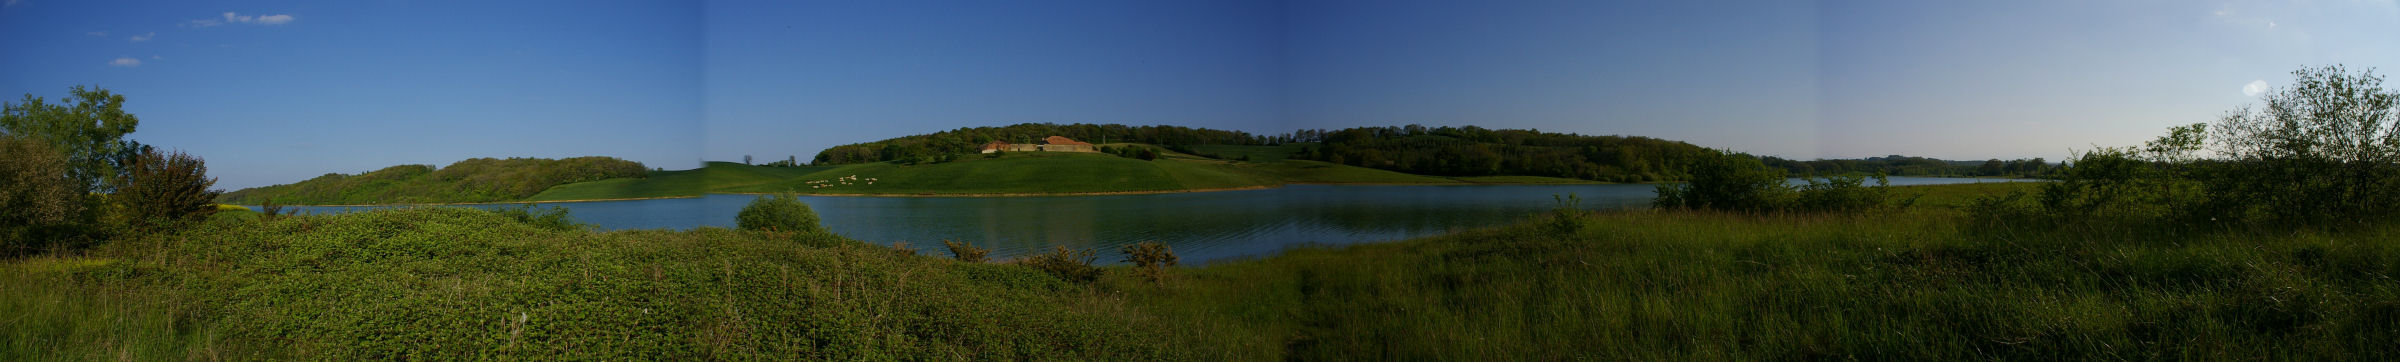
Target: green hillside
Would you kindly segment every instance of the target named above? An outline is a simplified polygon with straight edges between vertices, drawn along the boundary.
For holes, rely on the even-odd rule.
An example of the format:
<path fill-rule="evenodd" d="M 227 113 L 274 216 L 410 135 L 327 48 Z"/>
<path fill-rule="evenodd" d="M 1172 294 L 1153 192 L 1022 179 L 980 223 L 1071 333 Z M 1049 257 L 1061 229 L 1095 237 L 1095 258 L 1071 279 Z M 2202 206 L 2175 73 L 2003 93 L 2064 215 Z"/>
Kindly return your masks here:
<path fill-rule="evenodd" d="M 257 204 L 269 201 L 286 204 L 376 204 L 496 202 L 522 200 L 558 185 L 619 178 L 639 178 L 649 172 L 641 163 L 606 157 L 578 157 L 564 159 L 518 158 L 501 159 L 479 158 L 465 160 L 437 169 L 429 165 L 401 165 L 353 175 L 329 174 L 296 183 L 246 189 L 229 192 L 219 197 L 219 202 L 235 204 Z"/>
<path fill-rule="evenodd" d="M 794 179 L 743 186 L 716 188 L 724 192 L 784 192 L 830 194 L 989 194 L 1133 192 L 1254 187 L 1278 185 L 1277 179 L 1222 162 L 1166 158 L 1150 161 L 1091 153 L 1018 152 L 995 158 L 971 157 L 944 163 L 909 165 L 886 163 L 869 163 L 844 166 Z"/>
<path fill-rule="evenodd" d="M 524 199 L 528 201 L 550 201 L 699 196 L 712 190 L 753 185 L 794 179 L 812 173 L 834 168 L 830 166 L 778 167 L 758 166 L 727 162 L 709 162 L 700 169 L 652 172 L 645 178 L 621 178 L 561 185 Z"/>

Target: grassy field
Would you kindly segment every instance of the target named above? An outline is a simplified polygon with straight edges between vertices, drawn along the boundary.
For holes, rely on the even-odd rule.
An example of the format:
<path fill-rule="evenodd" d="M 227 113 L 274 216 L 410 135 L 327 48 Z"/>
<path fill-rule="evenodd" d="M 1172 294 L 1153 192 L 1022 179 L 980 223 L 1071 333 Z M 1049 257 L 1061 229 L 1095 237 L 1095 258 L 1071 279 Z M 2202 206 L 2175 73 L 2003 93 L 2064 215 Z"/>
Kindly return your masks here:
<path fill-rule="evenodd" d="M 121 241 L 88 252 L 0 261 L 0 359 L 434 358 L 851 359 L 1148 359 L 1193 360 L 1338 359 L 1838 359 L 1931 360 L 2038 359 L 2378 360 L 2400 357 L 2400 249 L 2400 225 L 2383 223 L 2342 230 L 2128 227 L 2012 228 L 1966 224 L 1949 208 L 1924 205 L 1907 211 L 1853 215 L 1745 215 L 1693 212 L 1606 212 L 1397 242 L 1291 250 L 1274 257 L 1170 269 L 1163 283 L 1136 279 L 1127 267 L 1110 267 L 1094 285 L 1070 284 L 1020 265 L 967 263 L 858 244 L 828 234 L 782 235 L 716 229 L 596 233 L 539 229 L 486 211 L 415 209 L 269 219 L 222 217 L 182 234 Z M 1972 196 L 1989 185 L 1911 187 L 1933 200 Z"/>
<path fill-rule="evenodd" d="M 793 179 L 812 173 L 835 168 L 830 166 L 779 167 L 757 166 L 726 162 L 708 162 L 701 169 L 651 172 L 646 178 L 624 178 L 560 185 L 530 197 L 526 201 L 544 201 L 699 196 L 712 190 L 761 184 Z"/>

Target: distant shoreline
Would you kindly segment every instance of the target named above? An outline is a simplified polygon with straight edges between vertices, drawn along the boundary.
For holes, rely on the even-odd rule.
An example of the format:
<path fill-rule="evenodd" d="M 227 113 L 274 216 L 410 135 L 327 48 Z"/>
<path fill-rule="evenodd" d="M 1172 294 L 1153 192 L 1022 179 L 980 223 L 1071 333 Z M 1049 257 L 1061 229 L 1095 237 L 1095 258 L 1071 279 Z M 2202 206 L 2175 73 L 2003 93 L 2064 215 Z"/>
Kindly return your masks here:
<path fill-rule="evenodd" d="M 660 196 L 654 197 L 615 198 L 595 199 L 555 200 L 527 201 L 475 202 L 443 203 L 404 203 L 382 204 L 287 204 L 278 206 L 334 207 L 380 207 L 403 206 L 452 206 L 485 205 L 524 204 L 553 203 L 594 202 L 611 201 L 624 201 L 662 199 L 698 198 L 702 196 Z"/>
<path fill-rule="evenodd" d="M 965 193 L 957 194 L 921 193 L 793 193 L 803 196 L 864 197 L 1032 197 L 1055 196 L 1091 196 L 1157 194 L 1188 193 L 1257 190 L 1280 188 L 1284 185 L 1267 185 L 1230 188 L 1215 188 L 1168 190 L 1092 192 L 1048 193 Z M 715 192 L 714 194 L 759 195 L 782 194 L 775 192 Z"/>

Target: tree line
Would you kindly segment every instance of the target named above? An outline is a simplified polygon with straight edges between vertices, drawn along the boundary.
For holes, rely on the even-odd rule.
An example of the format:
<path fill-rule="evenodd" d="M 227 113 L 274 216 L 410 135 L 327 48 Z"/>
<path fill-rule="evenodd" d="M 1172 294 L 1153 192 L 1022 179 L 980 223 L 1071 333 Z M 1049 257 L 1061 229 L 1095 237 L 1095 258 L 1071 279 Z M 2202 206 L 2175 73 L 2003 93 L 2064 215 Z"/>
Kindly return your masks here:
<path fill-rule="evenodd" d="M 1992 159 L 1980 162 L 1968 161 L 1952 161 L 1921 157 L 1891 155 L 1858 159 L 1824 159 L 1805 161 L 1792 160 L 1771 156 L 1759 157 L 1765 166 L 1781 169 L 1792 175 L 1853 175 L 1882 174 L 1896 176 L 1986 176 L 2041 177 L 2053 167 L 2043 158 L 2006 160 Z"/>
<path fill-rule="evenodd" d="M 1295 132 L 1292 138 L 1322 142 L 1320 146 L 1307 148 L 1294 158 L 1420 174 L 1450 176 L 1529 175 L 1620 182 L 1677 180 L 1686 177 L 1685 166 L 1714 151 L 1684 142 L 1636 136 L 1597 136 L 1510 129 L 1487 129 L 1473 126 L 1457 127 L 1404 126 L 1366 127 L 1335 130 L 1306 130 Z"/>

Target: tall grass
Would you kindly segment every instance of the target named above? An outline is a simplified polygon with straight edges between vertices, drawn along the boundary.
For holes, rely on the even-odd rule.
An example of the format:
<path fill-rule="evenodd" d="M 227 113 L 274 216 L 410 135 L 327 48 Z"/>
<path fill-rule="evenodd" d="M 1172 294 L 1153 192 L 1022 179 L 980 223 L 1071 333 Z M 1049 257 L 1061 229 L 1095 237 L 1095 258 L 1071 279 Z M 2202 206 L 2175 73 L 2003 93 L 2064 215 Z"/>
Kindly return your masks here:
<path fill-rule="evenodd" d="M 1161 288 L 1135 278 L 1107 278 L 1100 285 L 1129 299 L 1186 345 L 1211 358 L 1478 359 L 1499 356 L 1528 359 L 1877 359 L 1894 360 L 2052 359 L 2389 359 L 2400 355 L 2400 287 L 2399 226 L 2340 232 L 2241 230 L 2201 233 L 2142 230 L 2047 230 L 1962 228 L 1955 215 L 1931 212 L 1863 215 L 1742 215 L 1699 212 L 1617 212 L 1583 217 L 1577 232 L 1565 235 L 1543 222 L 1394 243 L 1293 251 L 1279 257 L 1185 270 L 1180 282 Z"/>
<path fill-rule="evenodd" d="M 788 238 L 839 238 L 821 233 L 794 235 L 709 228 L 681 232 L 553 230 L 485 210 L 434 208 L 269 218 L 215 218 L 192 230 L 115 242 L 80 254 L 39 256 L 0 263 L 0 360 L 269 358 L 1016 359 L 1264 360 L 1273 359 L 1645 359 L 2087 360 L 2092 359 L 2392 359 L 2400 353 L 2400 224 L 2376 222 L 2329 230 L 2229 226 L 2129 227 L 2090 223 L 2053 228 L 1969 223 L 1965 214 L 1931 207 L 1860 214 L 1736 214 L 1693 211 L 1580 212 L 1562 196 L 1561 211 L 1517 225 L 1387 243 L 1291 250 L 1279 256 L 1144 273 L 1118 265 L 1056 276 L 1031 266 L 912 255 L 846 240 L 815 247 Z M 1062 265 L 1089 263 L 1089 251 L 1067 253 Z"/>

